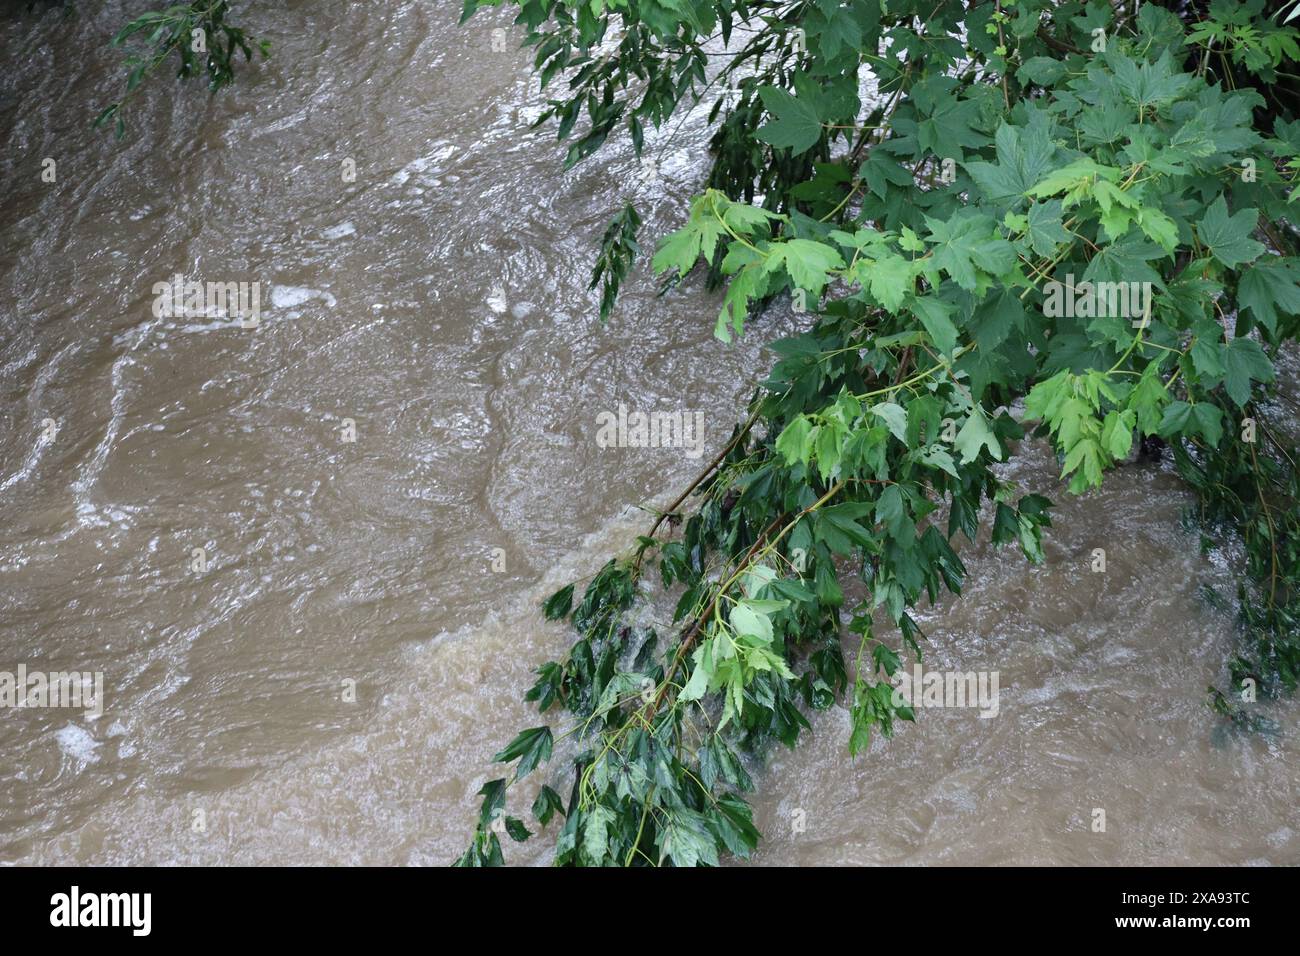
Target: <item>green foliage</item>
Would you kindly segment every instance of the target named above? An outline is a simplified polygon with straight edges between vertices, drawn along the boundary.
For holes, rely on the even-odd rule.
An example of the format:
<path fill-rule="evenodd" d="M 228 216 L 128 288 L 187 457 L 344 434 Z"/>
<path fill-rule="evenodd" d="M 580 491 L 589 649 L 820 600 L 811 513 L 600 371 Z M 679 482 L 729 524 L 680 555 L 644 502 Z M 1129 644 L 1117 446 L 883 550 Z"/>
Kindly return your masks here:
<path fill-rule="evenodd" d="M 786 294 L 815 312 L 797 334 L 770 344 L 776 360 L 751 405 L 749 419 L 695 486 L 696 504 L 673 536 L 662 518 L 632 553 L 609 562 L 575 605 L 572 586 L 546 602 L 546 617 L 570 619 L 577 637 L 564 658 L 544 664 L 526 698 L 569 726 L 561 776 L 572 782 L 555 862 L 586 865 L 698 865 L 752 853 L 759 839 L 743 796 L 753 785 L 745 764 L 778 743 L 794 747 L 812 712 L 847 701 L 852 755 L 914 715 L 892 692 L 890 677 L 923 651 L 914 608 L 962 586 L 965 570 L 955 546 L 988 522 L 991 538 L 1040 563 L 1051 502 L 1002 480 L 994 469 L 1028 432 L 1052 442 L 1071 493 L 1091 490 L 1142 447 L 1165 442 L 1197 498 L 1206 542 L 1235 533 L 1249 554 L 1239 596 L 1245 640 L 1229 668 L 1233 689 L 1211 693 L 1214 708 L 1244 726 L 1235 698 L 1248 679 L 1270 694 L 1295 687 L 1300 670 L 1297 606 L 1300 548 L 1293 449 L 1262 420 L 1279 348 L 1300 330 L 1300 265 L 1279 228 L 1294 195 L 1300 128 L 1285 110 L 1262 122 L 1271 101 L 1241 82 L 1254 74 L 1266 82 L 1295 54 L 1295 30 L 1264 18 L 1259 2 L 1211 5 L 1207 18 L 1185 22 L 1156 4 L 846 0 L 843 4 L 710 0 L 683 4 L 515 0 L 544 86 L 568 82 L 548 110 L 576 163 L 625 124 L 635 150 L 679 109 L 713 95 L 712 169 L 679 228 L 659 239 L 651 266 L 675 283 L 699 267 L 725 287 L 714 333 L 729 342 L 759 305 Z M 636 622 L 645 573 L 657 561 L 661 585 L 679 594 L 667 640 Z M 489 784 L 467 865 L 498 863 L 501 792 Z M 607 231 L 596 273 L 622 278 L 636 252 L 627 212 Z M 552 756 L 550 731 L 527 730 L 498 755 L 524 777 Z M 561 809 L 556 795 L 534 817 Z"/>
<path fill-rule="evenodd" d="M 1188 41 L 1226 54 L 1233 62 L 1269 81 L 1276 77 L 1276 68 L 1286 61 L 1300 60 L 1300 51 L 1294 30 L 1274 23 L 1267 18 L 1263 0 L 1215 0 L 1210 4 L 1207 18 L 1196 24 L 1188 34 Z M 1285 19 L 1290 21 L 1296 13 L 1294 8 Z"/>
<path fill-rule="evenodd" d="M 635 240 L 641 224 L 640 216 L 629 202 L 607 228 L 601 244 L 601 251 L 595 267 L 589 287 L 593 289 L 599 284 L 603 287 L 599 315 L 602 322 L 607 321 L 615 304 L 621 284 L 640 250 Z"/>
<path fill-rule="evenodd" d="M 94 124 L 97 128 L 113 121 L 119 139 L 125 132 L 124 108 L 145 79 L 175 53 L 178 60 L 177 77 L 182 79 L 207 74 L 209 91 L 215 92 L 233 81 L 238 54 L 242 53 L 246 61 L 251 61 L 255 48 L 265 57 L 270 54 L 270 41 L 255 39 L 225 19 L 230 11 L 229 0 L 193 0 L 142 14 L 125 25 L 112 40 L 113 46 L 122 47 L 133 38 L 143 41 L 143 50 L 127 54 L 125 59 L 128 75 L 123 96 L 99 113 Z"/>

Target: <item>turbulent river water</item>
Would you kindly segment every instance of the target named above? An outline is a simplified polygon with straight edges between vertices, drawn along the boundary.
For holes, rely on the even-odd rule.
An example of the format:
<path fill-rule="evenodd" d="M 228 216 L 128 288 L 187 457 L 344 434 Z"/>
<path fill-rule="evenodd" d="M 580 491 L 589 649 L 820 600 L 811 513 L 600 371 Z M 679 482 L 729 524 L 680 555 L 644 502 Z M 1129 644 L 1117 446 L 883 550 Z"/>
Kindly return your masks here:
<path fill-rule="evenodd" d="M 249 3 L 243 20 L 276 47 L 217 96 L 161 78 L 132 99 L 123 140 L 88 126 L 125 77 L 106 40 L 141 4 L 7 5 L 0 21 L 3 233 L 0 280 L 0 670 L 103 672 L 103 710 L 0 709 L 0 863 L 449 863 L 466 845 L 492 754 L 521 727 L 539 722 L 519 700 L 533 667 L 564 652 L 566 632 L 539 619 L 537 602 L 557 586 L 592 571 L 649 524 L 640 506 L 665 502 L 702 464 L 680 448 L 601 448 L 595 440 L 600 411 L 701 411 L 706 449 L 720 445 L 770 358 L 762 343 L 798 327 L 799 316 L 770 314 L 735 346 L 711 338 L 716 299 L 695 282 L 661 299 L 643 267 L 605 328 L 586 285 L 598 232 L 628 198 L 640 203 L 645 247 L 679 219 L 705 168 L 701 116 L 657 142 L 654 176 L 618 146 L 566 173 L 552 133 L 525 129 L 545 104 L 512 37 L 502 10 L 458 28 L 459 1 Z M 851 763 L 843 708 L 818 715 L 804 744 L 755 767 L 761 863 L 1300 863 L 1298 705 L 1271 706 L 1277 735 L 1221 739 L 1203 700 L 1233 644 L 1232 618 L 1201 600 L 1203 586 L 1233 593 L 1231 553 L 1202 555 L 1179 519 L 1190 498 L 1165 467 L 1127 466 L 1083 500 L 1064 495 L 1047 452 L 1029 447 L 1007 475 L 1059 502 L 1043 568 L 980 543 L 962 551 L 971 573 L 964 595 L 924 610 L 930 668 L 999 672 L 999 716 L 934 708 Z M 158 317 L 153 287 L 179 273 L 189 280 L 260 283 L 259 327 L 220 317 Z M 544 862 L 545 840 L 506 849 L 516 862 Z M 1105 573 L 1090 570 L 1096 547 L 1108 552 Z"/>

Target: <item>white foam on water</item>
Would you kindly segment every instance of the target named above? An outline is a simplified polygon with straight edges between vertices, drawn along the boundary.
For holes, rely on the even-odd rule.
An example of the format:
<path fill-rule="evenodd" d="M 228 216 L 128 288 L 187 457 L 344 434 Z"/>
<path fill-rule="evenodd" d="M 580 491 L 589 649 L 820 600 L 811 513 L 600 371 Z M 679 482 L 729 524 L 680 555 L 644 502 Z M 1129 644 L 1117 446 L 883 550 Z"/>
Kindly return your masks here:
<path fill-rule="evenodd" d="M 96 750 L 100 745 L 86 729 L 70 722 L 54 734 L 61 751 L 67 756 L 83 766 L 89 764 L 97 762 L 99 758 Z"/>
<path fill-rule="evenodd" d="M 54 442 L 46 437 L 42 433 L 25 460 L 22 466 L 0 484 L 0 492 L 4 491 L 17 482 L 28 478 L 33 474 L 45 448 Z"/>
<path fill-rule="evenodd" d="M 336 226 L 325 229 L 322 233 L 323 237 L 330 240 L 337 239 L 356 234 L 356 228 L 354 224 L 348 220 Z"/>
<path fill-rule="evenodd" d="M 272 287 L 270 299 L 272 307 L 278 309 L 292 309 L 314 299 L 321 299 L 331 308 L 337 304 L 335 297 L 329 293 L 322 290 L 306 287 L 277 285 Z"/>
<path fill-rule="evenodd" d="M 430 155 L 418 158 L 408 163 L 389 179 L 390 183 L 399 186 L 405 185 L 413 176 L 419 177 L 421 181 L 432 184 L 438 182 L 430 176 L 424 175 L 431 167 L 446 160 L 454 154 L 457 148 L 455 144 L 443 143 Z"/>

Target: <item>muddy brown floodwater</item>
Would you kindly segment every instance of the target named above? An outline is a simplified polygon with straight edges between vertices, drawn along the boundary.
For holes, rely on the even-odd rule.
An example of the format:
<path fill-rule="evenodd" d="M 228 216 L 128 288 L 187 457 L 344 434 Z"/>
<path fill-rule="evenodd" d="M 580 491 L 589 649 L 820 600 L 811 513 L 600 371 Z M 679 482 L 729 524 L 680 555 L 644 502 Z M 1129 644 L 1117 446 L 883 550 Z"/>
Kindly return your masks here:
<path fill-rule="evenodd" d="M 106 41 L 136 8 L 112 1 L 76 12 L 15 3 L 0 21 L 3 230 L 0 277 L 0 670 L 103 672 L 103 710 L 0 709 L 0 863 L 448 863 L 464 849 L 493 751 L 535 718 L 518 699 L 536 665 L 563 652 L 568 636 L 536 613 L 541 596 L 598 566 L 648 524 L 640 505 L 663 502 L 700 468 L 682 448 L 601 449 L 594 440 L 600 411 L 702 411 L 706 448 L 722 443 L 769 358 L 762 343 L 797 327 L 796 316 L 768 316 L 731 347 L 711 338 L 716 299 L 694 283 L 662 299 L 643 268 L 605 328 L 586 285 L 598 231 L 627 198 L 639 201 L 645 246 L 675 223 L 705 170 L 699 116 L 657 143 L 653 177 L 618 145 L 566 174 L 552 133 L 525 130 L 542 107 L 524 51 L 492 49 L 504 10 L 457 28 L 458 2 L 249 4 L 246 23 L 277 46 L 218 96 L 161 78 L 134 100 L 123 141 L 87 125 L 117 95 L 124 73 Z M 971 574 L 965 593 L 924 611 L 929 668 L 999 671 L 999 716 L 934 708 L 851 763 L 845 710 L 819 714 L 799 751 L 776 751 L 758 776 L 759 863 L 1300 863 L 1296 703 L 1272 707 L 1277 736 L 1218 740 L 1203 698 L 1232 645 L 1231 617 L 1199 599 L 1204 584 L 1232 594 L 1232 555 L 1201 555 L 1179 518 L 1190 498 L 1160 466 L 1127 466 L 1084 500 L 1065 496 L 1046 451 L 1029 447 L 1007 475 L 1059 501 L 1042 568 L 981 544 L 963 549 Z M 189 280 L 260 283 L 261 322 L 155 315 L 153 287 L 179 273 Z M 542 863 L 547 845 L 534 841 L 509 859 Z M 1094 547 L 1107 549 L 1106 573 L 1089 570 Z M 1094 807 L 1106 810 L 1106 832 L 1093 832 Z"/>

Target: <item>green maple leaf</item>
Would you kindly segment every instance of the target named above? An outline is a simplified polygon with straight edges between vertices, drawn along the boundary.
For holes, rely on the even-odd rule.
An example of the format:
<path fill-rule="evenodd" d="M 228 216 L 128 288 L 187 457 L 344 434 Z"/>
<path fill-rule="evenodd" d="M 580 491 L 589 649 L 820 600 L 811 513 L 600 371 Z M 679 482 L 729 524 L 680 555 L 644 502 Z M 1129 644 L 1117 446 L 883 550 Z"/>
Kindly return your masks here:
<path fill-rule="evenodd" d="M 1162 211 L 1151 207 L 1140 208 L 1137 214 L 1136 220 L 1139 227 L 1147 237 L 1159 244 L 1168 253 L 1172 253 L 1178 245 L 1178 236 L 1177 227 L 1173 220 Z"/>
<path fill-rule="evenodd" d="M 942 354 L 949 354 L 955 346 L 959 331 L 949 318 L 955 310 L 953 306 L 933 296 L 922 296 L 913 299 L 909 306 L 910 311 L 919 319 L 931 339 Z"/>
<path fill-rule="evenodd" d="M 732 342 L 732 329 L 737 336 L 743 332 L 745 318 L 750 301 L 759 296 L 766 285 L 766 278 L 759 265 L 747 265 L 736 274 L 728 285 L 724 297 L 724 301 L 717 318 L 714 331 L 715 337 L 724 342 Z M 762 261 L 751 250 L 737 243 L 732 245 L 732 253 L 738 250 L 758 262 Z"/>
<path fill-rule="evenodd" d="M 828 280 L 827 273 L 833 269 L 840 269 L 846 266 L 838 251 L 826 244 L 806 239 L 792 239 L 772 244 L 764 269 L 770 273 L 784 266 L 792 281 L 800 288 L 819 294 Z"/>
<path fill-rule="evenodd" d="M 1253 110 L 1264 103 L 1254 91 L 1245 90 L 1226 93 L 1214 86 L 1201 91 L 1194 101 L 1174 106 L 1173 118 L 1183 123 L 1171 137 L 1170 148 L 1179 152 L 1201 170 L 1208 172 L 1227 163 L 1233 163 L 1262 141 L 1253 128 Z"/>
<path fill-rule="evenodd" d="M 1203 320 L 1194 327 L 1196 337 L 1190 349 L 1191 359 L 1199 380 L 1204 384 L 1211 387 L 1220 380 L 1225 370 L 1222 357 L 1225 347 L 1221 341 L 1222 329 L 1214 322 Z"/>
<path fill-rule="evenodd" d="M 1158 434 L 1162 437 L 1167 438 L 1186 432 L 1192 415 L 1192 406 L 1187 402 L 1179 400 L 1170 403 L 1165 409 L 1157 430 Z"/>
<path fill-rule="evenodd" d="M 1272 257 L 1259 262 L 1241 275 L 1238 287 L 1238 303 L 1243 308 L 1248 308 L 1258 322 L 1274 335 L 1279 314 L 1293 315 L 1300 314 L 1300 264 L 1294 259 Z"/>
<path fill-rule="evenodd" d="M 946 222 L 924 217 L 930 233 L 926 240 L 934 244 L 934 265 L 945 271 L 964 289 L 975 290 L 977 283 L 976 267 L 995 276 L 1003 274 L 1012 268 L 1016 259 L 1014 247 L 996 233 L 992 219 L 986 215 L 976 213 L 960 215 Z"/>
<path fill-rule="evenodd" d="M 811 10 L 809 24 L 806 28 L 809 35 L 818 37 L 820 52 L 827 58 L 834 58 L 842 47 L 856 52 L 862 41 L 862 31 L 852 12 L 838 4 L 825 4 L 822 9 Z"/>
<path fill-rule="evenodd" d="M 873 534 L 857 522 L 872 510 L 872 506 L 865 503 L 855 502 L 838 505 L 827 509 L 817 515 L 817 536 L 819 540 L 824 540 L 831 549 L 841 555 L 850 555 L 854 547 L 870 547 L 873 543 Z"/>
<path fill-rule="evenodd" d="M 1074 472 L 1068 486 L 1072 493 L 1079 494 L 1091 487 L 1099 486 L 1102 482 L 1104 469 L 1107 463 L 1105 452 L 1097 438 L 1088 437 L 1080 440 L 1073 446 L 1064 459 L 1061 477 Z"/>
<path fill-rule="evenodd" d="M 754 134 L 757 138 L 775 147 L 791 149 L 793 155 L 802 154 L 818 142 L 823 130 L 818 114 L 811 104 L 795 97 L 786 91 L 772 86 L 764 86 L 759 89 L 759 94 L 764 106 L 773 118 Z"/>
<path fill-rule="evenodd" d="M 965 168 L 986 198 L 997 204 L 1019 198 L 1035 185 L 1050 167 L 1056 148 L 1049 140 L 1047 124 L 1041 122 L 1023 130 L 1004 123 L 998 130 L 995 138 L 998 163 L 974 162 L 964 164 Z"/>
<path fill-rule="evenodd" d="M 694 867 L 702 863 L 711 866 L 717 866 L 719 861 L 715 839 L 708 829 L 704 815 L 684 807 L 676 807 L 667 817 L 667 821 L 660 833 L 660 851 L 663 858 L 670 858 L 676 867 Z"/>
<path fill-rule="evenodd" d="M 1053 199 L 1047 202 L 1035 202 L 1030 205 L 1028 212 L 1028 237 L 1031 247 L 1036 254 L 1045 257 L 1054 255 L 1058 246 L 1071 240 L 1071 233 L 1063 226 L 1063 208 L 1060 200 Z"/>
<path fill-rule="evenodd" d="M 1070 207 L 1092 194 L 1094 183 L 1099 180 L 1114 182 L 1120 177 L 1121 170 L 1112 166 L 1101 165 L 1088 158 L 1080 158 L 1059 169 L 1054 170 L 1046 175 L 1036 184 L 1026 191 L 1026 195 L 1035 198 L 1048 198 L 1064 193 L 1064 205 Z"/>
<path fill-rule="evenodd" d="M 890 484 L 876 502 L 876 520 L 887 528 L 893 538 L 901 543 L 911 541 L 915 535 L 915 526 L 907 510 L 903 496 L 897 484 Z"/>
<path fill-rule="evenodd" d="M 1102 445 L 1113 459 L 1124 459 L 1131 449 L 1134 429 L 1137 421 L 1136 411 L 1130 410 L 1119 411 L 1113 410 L 1107 414 L 1103 424 L 1101 437 Z"/>
<path fill-rule="evenodd" d="M 911 172 L 886 154 L 883 150 L 872 149 L 859 169 L 859 177 L 865 181 L 871 193 L 883 200 L 890 185 L 906 187 L 912 186 L 914 182 Z"/>
<path fill-rule="evenodd" d="M 1192 407 L 1192 418 L 1198 430 L 1211 447 L 1217 447 L 1222 437 L 1222 411 L 1216 406 L 1207 402 L 1201 402 Z"/>
<path fill-rule="evenodd" d="M 974 327 L 974 340 L 982 352 L 991 352 L 1004 342 L 1014 328 L 1023 330 L 1027 321 L 1023 305 L 1018 295 L 1010 289 L 1003 289 L 990 294 L 976 309 L 967 327 Z"/>
<path fill-rule="evenodd" d="M 597 803 L 582 819 L 582 848 L 585 855 L 592 863 L 602 863 L 608 852 L 608 829 L 618 820 L 613 810 Z"/>
<path fill-rule="evenodd" d="M 557 811 L 562 815 L 565 813 L 563 803 L 558 793 L 549 786 L 544 785 L 532 805 L 532 813 L 539 823 L 545 826 Z"/>
<path fill-rule="evenodd" d="M 701 241 L 700 233 L 688 225 L 662 238 L 652 259 L 652 267 L 657 274 L 672 269 L 676 269 L 680 278 L 692 269 L 699 256 Z"/>
<path fill-rule="evenodd" d="M 1001 461 L 1003 456 L 1002 450 L 988 423 L 982 408 L 976 406 L 958 433 L 954 442 L 954 447 L 961 455 L 961 464 L 968 464 L 979 456 L 981 448 L 986 447 L 995 460 Z"/>
<path fill-rule="evenodd" d="M 1070 373 L 1065 369 L 1035 384 L 1025 398 L 1024 406 L 1026 419 L 1043 421 L 1055 428 L 1060 416 L 1060 410 L 1064 402 L 1070 396 Z"/>
<path fill-rule="evenodd" d="M 775 444 L 776 451 L 783 455 L 788 465 L 792 465 L 798 462 L 807 463 L 812 455 L 813 429 L 811 421 L 805 416 L 801 414 L 792 419 L 782 431 Z"/>
<path fill-rule="evenodd" d="M 1106 281 L 1115 282 L 1149 282 L 1158 288 L 1164 288 L 1160 275 L 1147 263 L 1151 260 L 1164 257 L 1164 252 L 1160 247 L 1150 242 L 1130 237 L 1104 246 L 1091 260 L 1084 272 L 1083 279 L 1090 282 Z"/>
<path fill-rule="evenodd" d="M 1036 56 L 1028 59 L 1016 70 L 1016 77 L 1023 83 L 1031 83 L 1041 86 L 1049 86 L 1054 84 L 1067 72 L 1068 68 L 1064 62 L 1053 57 L 1041 56 Z"/>
<path fill-rule="evenodd" d="M 883 402 L 872 406 L 871 411 L 885 422 L 891 433 L 901 442 L 907 445 L 907 431 L 908 423 L 906 410 L 895 403 L 889 402 Z"/>
<path fill-rule="evenodd" d="M 915 285 L 915 267 L 911 261 L 896 255 L 887 255 L 875 260 L 861 260 L 855 265 L 854 276 L 862 285 L 868 288 L 873 298 L 890 312 L 896 312 Z"/>
<path fill-rule="evenodd" d="M 516 779 L 524 777 L 542 761 L 549 760 L 552 752 L 553 739 L 551 729 L 547 726 L 541 726 L 520 732 L 505 748 L 493 757 L 494 762 L 508 762 L 516 758 L 521 758 L 516 768 Z"/>
<path fill-rule="evenodd" d="M 1258 211 L 1254 209 L 1239 210 L 1235 215 L 1229 216 L 1225 199 L 1220 195 L 1197 226 L 1197 233 L 1202 243 L 1209 248 L 1215 258 L 1230 268 L 1252 261 L 1265 251 L 1265 247 L 1250 237 L 1258 222 Z"/>
<path fill-rule="evenodd" d="M 929 117 L 918 121 L 916 137 L 920 151 L 961 160 L 963 148 L 974 150 L 983 148 L 989 141 L 989 137 L 977 130 L 981 122 L 979 103 L 969 100 L 959 100 L 954 96 L 948 95 L 940 98 Z"/>
<path fill-rule="evenodd" d="M 1106 60 L 1113 71 L 1117 87 L 1124 96 L 1141 110 L 1162 106 L 1177 98 L 1194 79 L 1191 74 L 1175 73 L 1170 55 L 1166 50 L 1157 62 L 1137 64 L 1131 59 L 1117 52 L 1107 53 Z"/>
<path fill-rule="evenodd" d="M 1246 337 L 1238 337 L 1231 340 L 1222 353 L 1224 369 L 1224 389 L 1239 407 L 1244 407 L 1250 398 L 1251 381 L 1270 382 L 1274 379 L 1273 366 L 1257 342 Z"/>
<path fill-rule="evenodd" d="M 1144 435 L 1155 434 L 1160 427 L 1162 408 L 1169 399 L 1169 393 L 1163 386 L 1160 376 L 1157 362 L 1152 362 L 1146 369 L 1128 397 L 1127 406 L 1135 412 L 1138 426 Z"/>

